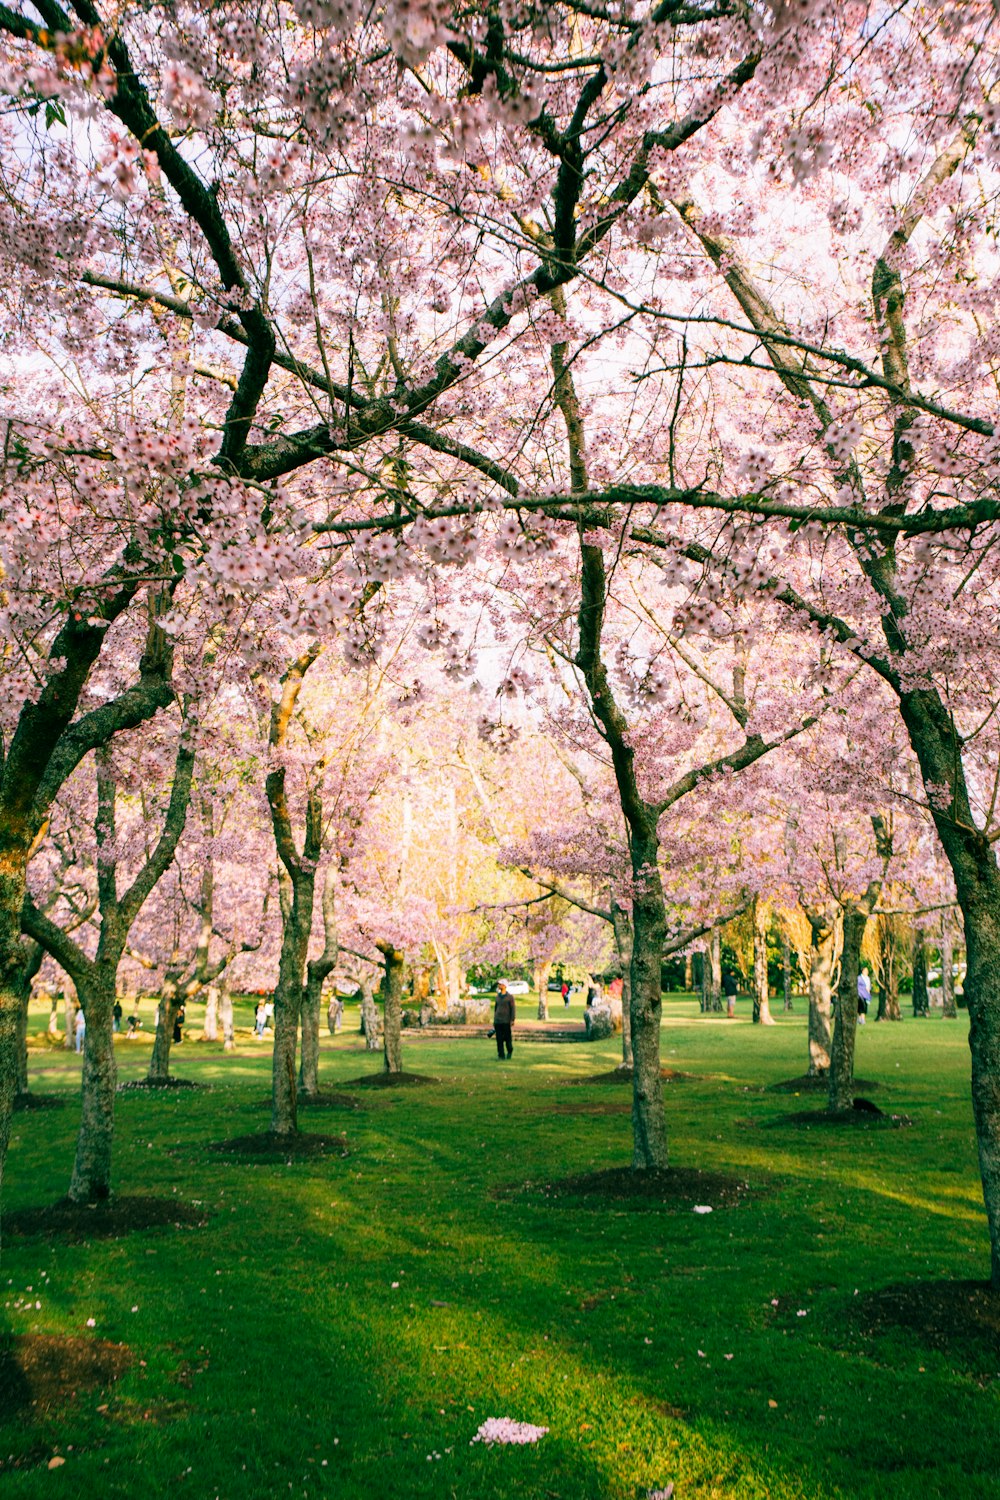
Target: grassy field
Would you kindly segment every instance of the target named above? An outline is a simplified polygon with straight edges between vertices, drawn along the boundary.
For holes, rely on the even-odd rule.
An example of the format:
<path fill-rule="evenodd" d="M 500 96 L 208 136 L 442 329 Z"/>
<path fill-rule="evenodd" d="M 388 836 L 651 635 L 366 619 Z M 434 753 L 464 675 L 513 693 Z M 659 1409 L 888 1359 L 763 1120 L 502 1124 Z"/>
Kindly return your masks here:
<path fill-rule="evenodd" d="M 618 1044 L 517 1042 L 512 1063 L 499 1064 L 488 1040 L 405 1041 L 405 1067 L 439 1082 L 395 1091 L 349 1087 L 381 1062 L 360 1049 L 350 1008 L 342 1036 L 323 1040 L 322 1087 L 351 1098 L 302 1114 L 303 1129 L 345 1137 L 347 1153 L 289 1162 L 219 1154 L 211 1145 L 268 1128 L 269 1046 L 242 1035 L 235 1054 L 190 1040 L 175 1053 L 174 1072 L 207 1088 L 119 1095 L 116 1184 L 119 1195 L 158 1195 L 206 1219 L 102 1238 L 98 1221 L 82 1243 L 17 1219 L 18 1212 L 53 1203 L 67 1186 L 77 1122 L 79 1059 L 60 1050 L 32 1050 L 32 1088 L 67 1104 L 17 1115 L 7 1181 L 2 1271 L 7 1395 L 0 1416 L 0 1472 L 5 1500 L 36 1496 L 255 1497 L 369 1496 L 629 1500 L 673 1483 L 675 1496 L 885 1500 L 997 1496 L 1000 1470 L 1000 1349 L 979 1338 L 940 1349 L 931 1333 L 893 1324 L 876 1294 L 893 1284 L 986 1278 L 988 1251 L 970 1115 L 966 1019 L 869 1026 L 858 1036 L 858 1068 L 883 1110 L 911 1118 L 910 1128 L 833 1129 L 791 1121 L 814 1101 L 766 1088 L 805 1071 L 805 1017 L 782 1017 L 770 1030 L 699 1016 L 693 1001 L 671 998 L 663 1027 L 663 1064 L 690 1075 L 665 1085 L 673 1163 L 750 1185 L 732 1202 L 709 1176 L 696 1199 L 626 1201 L 562 1181 L 630 1161 L 629 1088 L 584 1080 L 617 1064 Z M 11 1351 L 15 1335 L 69 1349 L 81 1373 L 91 1348 L 121 1368 L 113 1385 L 77 1380 L 76 1395 L 17 1393 Z M 490 1416 L 547 1426 L 537 1445 L 488 1447 L 471 1439 Z M 149 1040 L 119 1045 L 122 1080 L 142 1076 Z"/>

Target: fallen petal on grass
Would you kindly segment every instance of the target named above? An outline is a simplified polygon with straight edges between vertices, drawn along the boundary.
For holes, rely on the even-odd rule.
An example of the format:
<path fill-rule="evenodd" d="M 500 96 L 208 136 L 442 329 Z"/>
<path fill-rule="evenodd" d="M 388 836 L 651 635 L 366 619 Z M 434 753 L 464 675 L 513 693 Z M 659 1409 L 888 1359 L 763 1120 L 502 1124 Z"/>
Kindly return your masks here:
<path fill-rule="evenodd" d="M 471 1443 L 482 1442 L 488 1445 L 522 1445 L 536 1442 L 548 1432 L 549 1428 L 528 1423 L 521 1423 L 506 1418 L 490 1418 L 481 1424 Z"/>

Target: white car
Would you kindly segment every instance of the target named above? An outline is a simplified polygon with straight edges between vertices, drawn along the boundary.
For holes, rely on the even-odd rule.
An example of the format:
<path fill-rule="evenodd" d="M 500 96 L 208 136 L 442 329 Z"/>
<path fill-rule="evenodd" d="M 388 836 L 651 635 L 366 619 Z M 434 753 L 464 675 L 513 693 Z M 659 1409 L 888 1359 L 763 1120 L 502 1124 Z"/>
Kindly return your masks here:
<path fill-rule="evenodd" d="M 506 986 L 508 993 L 516 996 L 530 994 L 530 986 L 526 981 L 520 980 L 507 980 L 498 981 L 498 985 L 502 981 Z"/>

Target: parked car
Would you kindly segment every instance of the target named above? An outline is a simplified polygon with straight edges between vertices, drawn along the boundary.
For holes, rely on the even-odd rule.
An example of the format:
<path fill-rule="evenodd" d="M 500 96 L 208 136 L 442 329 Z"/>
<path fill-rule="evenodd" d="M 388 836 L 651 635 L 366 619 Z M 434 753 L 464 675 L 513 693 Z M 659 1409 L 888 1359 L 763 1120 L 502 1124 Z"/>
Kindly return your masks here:
<path fill-rule="evenodd" d="M 508 979 L 501 981 L 506 984 L 508 992 L 513 995 L 527 995 L 530 991 L 530 985 L 525 980 Z"/>

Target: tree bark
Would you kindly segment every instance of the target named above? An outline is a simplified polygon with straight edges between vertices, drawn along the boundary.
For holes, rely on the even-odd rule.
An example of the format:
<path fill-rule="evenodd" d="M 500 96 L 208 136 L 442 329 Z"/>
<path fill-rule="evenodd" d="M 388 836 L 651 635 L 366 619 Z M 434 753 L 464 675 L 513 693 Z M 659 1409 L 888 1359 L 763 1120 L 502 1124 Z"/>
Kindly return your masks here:
<path fill-rule="evenodd" d="M 941 955 L 943 1019 L 957 1019 L 957 1009 L 955 995 L 954 972 L 954 954 L 952 934 L 947 917 L 942 922 Z"/>
<path fill-rule="evenodd" d="M 611 904 L 611 917 L 617 952 L 623 980 L 622 995 L 622 1067 L 631 1070 L 634 1066 L 631 1017 L 632 1003 L 631 997 L 633 944 L 633 933 L 630 913 L 612 897 Z"/>
<path fill-rule="evenodd" d="M 831 1027 L 833 976 L 838 959 L 842 929 L 839 917 L 829 908 L 803 908 L 810 926 L 811 940 L 811 959 L 809 989 L 808 1048 L 809 1055 L 808 1072 L 809 1077 L 827 1076 L 830 1067 Z"/>
<path fill-rule="evenodd" d="M 322 902 L 324 929 L 324 947 L 319 957 L 308 962 L 301 1020 L 301 1052 L 299 1084 L 304 1094 L 315 1095 L 319 1092 L 319 1045 L 323 987 L 339 958 L 339 947 L 336 925 L 335 900 L 336 887 L 332 870 L 328 865 L 324 875 Z"/>
<path fill-rule="evenodd" d="M 709 1008 L 712 1013 L 722 1013 L 722 974 L 721 951 L 721 929 L 717 926 L 712 928 L 709 940 L 708 956 L 710 975 Z"/>
<path fill-rule="evenodd" d="M 401 1009 L 405 954 L 390 943 L 377 943 L 377 947 L 383 953 L 385 962 L 383 984 L 383 1039 L 384 1071 L 389 1074 L 398 1074 L 402 1072 Z"/>
<path fill-rule="evenodd" d="M 789 1014 L 793 1009 L 791 994 L 791 958 L 790 943 L 787 933 L 782 933 L 782 940 L 783 988 L 784 1011 Z"/>
<path fill-rule="evenodd" d="M 843 909 L 843 938 L 831 1052 L 829 1111 L 836 1112 L 852 1109 L 854 1101 L 854 1059 L 857 1024 L 857 983 L 860 964 L 860 950 L 868 914 L 856 902 L 848 902 Z"/>
<path fill-rule="evenodd" d="M 205 991 L 205 1011 L 203 1029 L 203 1036 L 206 1041 L 218 1041 L 219 1021 L 219 989 L 217 985 L 209 984 Z"/>
<path fill-rule="evenodd" d="M 219 1015 L 222 1028 L 224 1051 L 228 1052 L 233 1050 L 234 1044 L 234 1020 L 232 994 L 228 980 L 223 980 L 219 993 Z"/>
<path fill-rule="evenodd" d="M 380 1045 L 378 1012 L 373 996 L 371 984 L 367 977 L 359 980 L 361 991 L 361 1026 L 366 1040 L 366 1051 L 377 1051 Z"/>
<path fill-rule="evenodd" d="M 753 1022 L 764 1025 L 776 1024 L 770 1012 L 767 956 L 767 909 L 756 899 L 753 905 L 753 941 L 754 961 Z"/>
<path fill-rule="evenodd" d="M 77 983 L 78 994 L 86 1019 L 81 1090 L 81 1117 L 68 1197 L 74 1203 L 92 1203 L 106 1200 L 111 1192 L 117 1070 L 113 1041 L 113 1010 L 116 994 L 117 960 L 96 966 L 92 976 Z"/>
<path fill-rule="evenodd" d="M 164 979 L 157 1007 L 157 1015 L 153 1046 L 146 1080 L 151 1083 L 164 1083 L 168 1081 L 174 1027 L 181 1005 L 176 978 L 168 975 Z"/>
<path fill-rule="evenodd" d="M 879 1002 L 876 1020 L 898 1021 L 902 1019 L 899 1001 L 899 942 L 893 918 L 884 916 L 879 923 L 879 955 L 881 974 Z"/>
<path fill-rule="evenodd" d="M 548 994 L 548 984 L 552 966 L 551 958 L 534 963 L 534 975 L 538 996 L 537 1019 L 543 1021 L 549 1021 Z"/>
<path fill-rule="evenodd" d="M 668 1164 L 668 1149 L 663 1101 L 660 1059 L 660 1028 L 662 1015 L 661 966 L 666 929 L 665 904 L 658 866 L 658 841 L 651 830 L 642 838 L 632 832 L 630 838 L 633 868 L 641 873 L 633 897 L 632 923 L 633 933 L 630 1006 L 633 1059 L 633 1167 L 644 1170 L 665 1168 Z"/>
<path fill-rule="evenodd" d="M 914 1017 L 926 1018 L 929 1014 L 929 1002 L 927 982 L 927 952 L 923 930 L 918 927 L 914 934 L 914 943 L 912 977 L 912 1005 Z"/>

